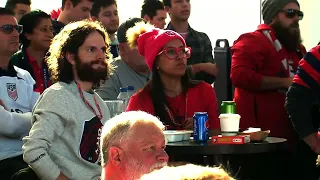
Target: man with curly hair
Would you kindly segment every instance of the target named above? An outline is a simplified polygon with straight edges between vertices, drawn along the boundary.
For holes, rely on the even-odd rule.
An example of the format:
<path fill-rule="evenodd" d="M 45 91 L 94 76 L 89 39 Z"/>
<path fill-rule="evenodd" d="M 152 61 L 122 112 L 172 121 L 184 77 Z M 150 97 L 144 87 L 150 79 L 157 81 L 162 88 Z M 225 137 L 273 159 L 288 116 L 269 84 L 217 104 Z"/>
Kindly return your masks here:
<path fill-rule="evenodd" d="M 69 24 L 55 37 L 49 50 L 50 54 L 47 60 L 49 70 L 55 83 L 49 88 L 45 90 L 36 104 L 32 116 L 32 126 L 29 136 L 24 138 L 23 153 L 24 159 L 32 168 L 40 179 L 95 179 L 99 178 L 101 172 L 101 168 L 99 164 L 99 141 L 101 134 L 102 127 L 106 121 L 110 118 L 109 110 L 102 100 L 93 90 L 95 87 L 99 87 L 101 81 L 107 80 L 111 70 L 110 66 L 107 62 L 109 57 L 111 57 L 109 49 L 109 38 L 101 24 L 86 20 Z"/>

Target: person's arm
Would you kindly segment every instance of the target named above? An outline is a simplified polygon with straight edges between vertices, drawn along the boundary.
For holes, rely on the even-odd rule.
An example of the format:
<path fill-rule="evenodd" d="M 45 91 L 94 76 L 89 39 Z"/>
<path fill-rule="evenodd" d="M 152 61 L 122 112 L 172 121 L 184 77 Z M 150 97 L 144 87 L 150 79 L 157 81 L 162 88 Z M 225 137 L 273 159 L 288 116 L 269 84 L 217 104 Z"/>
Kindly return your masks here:
<path fill-rule="evenodd" d="M 146 102 L 141 101 L 141 96 L 138 95 L 140 94 L 134 94 L 130 99 L 128 105 L 126 109 L 126 111 L 142 111 L 149 112 L 149 108 L 146 108 L 145 103 L 148 103 Z"/>
<path fill-rule="evenodd" d="M 256 90 L 272 90 L 287 89 L 291 84 L 293 78 L 285 78 L 266 76 L 258 72 L 265 62 L 266 56 L 268 56 L 268 50 L 258 47 L 255 37 L 251 35 L 246 34 L 239 38 L 240 40 L 236 42 L 232 48 L 232 55 L 231 76 L 232 84 L 237 87 L 245 89 Z"/>
<path fill-rule="evenodd" d="M 24 143 L 22 148 L 23 150 L 23 158 L 25 162 L 27 162 L 41 179 L 57 179 L 61 173 L 59 168 L 53 161 L 48 153 L 50 147 L 56 138 L 57 139 L 63 133 L 64 129 L 67 119 L 69 119 L 71 115 L 69 111 L 72 106 L 68 104 L 68 101 L 62 101 L 66 96 L 63 92 L 54 90 L 50 90 L 43 94 L 35 106 L 32 116 L 32 122 L 33 124 L 29 134 L 30 135 L 23 138 Z"/>
<path fill-rule="evenodd" d="M 32 91 L 31 93 L 30 104 L 30 108 L 32 111 L 33 108 L 40 96 L 40 93 L 35 91 Z"/>
<path fill-rule="evenodd" d="M 29 98 L 29 106 L 31 112 L 36 102 L 40 96 L 40 94 L 34 87 L 36 84 L 35 80 L 32 77 L 28 71 L 21 71 L 20 73 L 22 74 L 24 81 L 25 79 L 27 86 L 26 84 L 25 91 L 29 92 L 28 93 Z"/>
<path fill-rule="evenodd" d="M 297 85 L 289 88 L 287 94 L 285 106 L 289 115 L 291 121 L 296 131 L 302 139 L 304 139 L 307 144 L 311 147 L 315 146 L 317 143 L 317 133 L 318 131 L 316 122 L 320 120 L 319 104 L 318 97 L 312 89 Z"/>
<path fill-rule="evenodd" d="M 213 51 L 211 42 L 208 36 L 204 33 L 202 34 L 203 42 L 200 43 L 204 43 L 204 49 L 203 58 L 201 61 L 201 63 L 194 64 L 192 65 L 188 65 L 187 70 L 188 76 L 192 79 L 199 80 L 203 80 L 210 84 L 212 84 L 215 80 L 215 78 L 218 72 L 218 69 L 215 63 L 212 52 Z"/>
<path fill-rule="evenodd" d="M 143 111 L 148 113 L 154 115 L 154 109 L 151 98 L 150 94 L 145 92 L 148 90 L 143 89 L 139 91 L 130 98 L 128 105 L 126 109 L 126 111 Z"/>
<path fill-rule="evenodd" d="M 29 131 L 31 127 L 31 112 L 24 113 L 20 113 L 12 112 L 5 110 L 4 107 L 0 106 L 0 134 L 11 138 L 21 138 L 21 136 L 28 134 Z"/>
<path fill-rule="evenodd" d="M 116 100 L 118 95 L 120 91 L 121 85 L 120 81 L 116 73 L 117 72 L 112 72 L 115 74 L 112 74 L 108 80 L 101 84 L 101 86 L 97 89 L 95 90 L 100 97 L 104 100 Z"/>
<path fill-rule="evenodd" d="M 311 148 L 315 152 L 319 154 L 320 152 L 320 140 L 317 135 L 320 120 L 320 114 L 319 110 L 320 106 L 319 100 L 320 94 L 320 74 L 318 70 L 320 69 L 320 54 L 319 52 L 320 46 L 317 46 L 309 51 L 299 63 L 298 70 L 293 80 L 293 85 L 289 89 L 287 93 L 286 101 L 285 106 L 287 110 L 293 125 L 295 129 L 300 136 Z"/>

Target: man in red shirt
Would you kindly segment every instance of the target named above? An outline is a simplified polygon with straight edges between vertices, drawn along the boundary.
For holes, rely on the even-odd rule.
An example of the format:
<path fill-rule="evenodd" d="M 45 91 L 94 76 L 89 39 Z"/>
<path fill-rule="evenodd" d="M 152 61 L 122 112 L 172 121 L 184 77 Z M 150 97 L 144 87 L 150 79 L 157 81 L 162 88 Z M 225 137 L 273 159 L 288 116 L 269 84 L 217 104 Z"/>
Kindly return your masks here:
<path fill-rule="evenodd" d="M 305 49 L 301 44 L 301 38 L 299 26 L 299 22 L 304 17 L 297 0 L 264 0 L 262 4 L 262 13 L 264 24 L 259 25 L 258 29 L 253 32 L 242 34 L 235 42 L 231 51 L 232 55 L 231 76 L 232 84 L 235 86 L 234 99 L 237 105 L 237 113 L 241 115 L 240 128 L 245 129 L 249 127 L 259 127 L 265 130 L 271 130 L 270 136 L 285 138 L 288 140 L 288 148 L 289 152 L 274 154 L 273 158 L 271 159 L 264 155 L 263 163 L 279 172 L 273 172 L 273 176 L 282 179 L 290 179 L 287 174 L 282 178 L 276 173 L 286 173 L 285 168 L 302 168 L 306 162 L 301 158 L 291 156 L 293 151 L 298 150 L 300 146 L 297 146 L 298 138 L 289 119 L 288 115 L 284 106 L 287 89 L 291 84 L 297 68 L 299 61 L 305 53 Z M 301 174 L 302 170 L 290 170 L 288 174 L 293 175 L 297 173 Z M 281 156 L 281 160 L 274 160 L 278 158 L 277 154 Z M 282 168 L 276 168 L 279 164 Z M 284 165 L 280 165 L 282 163 L 288 163 Z M 277 163 L 271 163 L 272 160 Z"/>
<path fill-rule="evenodd" d="M 256 31 L 243 34 L 236 40 L 232 49 L 232 55 L 231 78 L 232 82 L 235 87 L 234 99 L 237 105 L 237 111 L 241 116 L 240 128 L 245 128 L 252 127 L 259 127 L 265 130 L 271 130 L 271 136 L 286 138 L 291 143 L 294 139 L 294 132 L 290 121 L 284 107 L 286 90 L 290 86 L 299 61 L 305 52 L 305 48 L 301 44 L 301 39 L 299 26 L 299 22 L 303 17 L 298 1 L 294 0 L 265 0 L 262 5 L 262 12 L 264 23 L 260 25 Z"/>

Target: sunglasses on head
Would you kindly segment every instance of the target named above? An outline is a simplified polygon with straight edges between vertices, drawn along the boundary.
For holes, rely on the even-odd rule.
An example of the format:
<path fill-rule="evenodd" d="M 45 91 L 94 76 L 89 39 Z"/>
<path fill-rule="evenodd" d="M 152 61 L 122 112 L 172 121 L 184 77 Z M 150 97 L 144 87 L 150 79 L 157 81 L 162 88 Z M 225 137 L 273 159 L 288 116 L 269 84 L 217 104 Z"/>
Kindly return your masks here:
<path fill-rule="evenodd" d="M 22 33 L 23 29 L 23 26 L 21 25 L 2 25 L 1 27 L 0 25 L 0 29 L 2 29 L 2 31 L 6 34 L 11 34 L 14 30 L 15 29 L 19 34 Z"/>
<path fill-rule="evenodd" d="M 157 54 L 159 55 L 163 53 L 164 53 L 167 58 L 172 59 L 176 59 L 178 57 L 190 58 L 191 54 L 191 48 L 189 47 L 183 47 L 177 48 L 173 47 L 169 47 L 162 50 L 162 51 Z"/>
<path fill-rule="evenodd" d="M 302 20 L 304 15 L 304 13 L 302 11 L 293 9 L 289 9 L 285 10 L 283 10 L 279 11 L 285 13 L 286 17 L 291 19 L 295 17 L 296 16 L 298 16 L 299 20 Z"/>

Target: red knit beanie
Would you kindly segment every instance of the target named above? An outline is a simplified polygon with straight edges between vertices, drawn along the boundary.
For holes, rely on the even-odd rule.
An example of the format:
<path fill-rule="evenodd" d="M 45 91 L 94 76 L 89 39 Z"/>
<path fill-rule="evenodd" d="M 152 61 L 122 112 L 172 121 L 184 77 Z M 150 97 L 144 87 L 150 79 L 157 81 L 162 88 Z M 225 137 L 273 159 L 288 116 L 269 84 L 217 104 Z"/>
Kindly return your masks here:
<path fill-rule="evenodd" d="M 170 41 L 175 39 L 179 39 L 183 44 L 185 47 L 187 46 L 185 41 L 183 37 L 179 34 L 173 31 L 169 30 L 164 30 L 156 28 L 149 31 L 145 32 L 142 34 L 140 34 L 137 40 L 138 49 L 140 54 L 145 57 L 146 63 L 148 66 L 150 70 L 152 70 L 154 62 L 159 53 L 166 44 Z"/>

